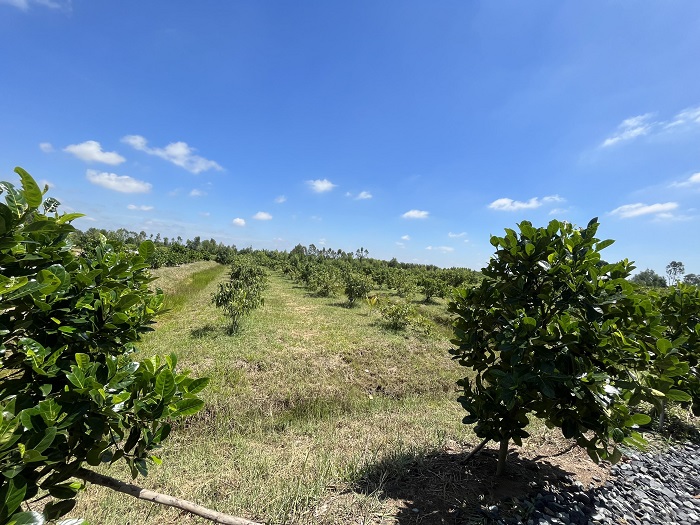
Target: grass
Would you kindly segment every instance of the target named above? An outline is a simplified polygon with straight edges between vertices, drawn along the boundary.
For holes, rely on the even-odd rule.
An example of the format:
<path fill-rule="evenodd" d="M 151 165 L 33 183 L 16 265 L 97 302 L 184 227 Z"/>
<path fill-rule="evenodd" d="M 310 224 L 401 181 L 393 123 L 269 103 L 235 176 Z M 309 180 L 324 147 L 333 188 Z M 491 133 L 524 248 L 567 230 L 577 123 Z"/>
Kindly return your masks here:
<path fill-rule="evenodd" d="M 465 413 L 458 403 L 455 382 L 466 372 L 448 357 L 450 331 L 444 299 L 426 305 L 415 296 L 411 303 L 436 326 L 427 334 L 418 330 L 395 331 L 384 328 L 378 312 L 363 302 L 349 309 L 341 298 L 316 298 L 279 275 L 272 274 L 264 305 L 244 321 L 239 335 L 227 335 L 227 319 L 211 304 L 211 296 L 228 269 L 209 262 L 179 267 L 158 270 L 156 284 L 166 291 L 169 311 L 159 317 L 156 329 L 140 344 L 143 355 L 177 353 L 181 368 L 190 369 L 193 375 L 211 377 L 210 385 L 202 394 L 206 404 L 201 412 L 177 424 L 162 451 L 163 466 L 153 466 L 147 478 L 138 480 L 139 485 L 199 503 L 217 510 L 271 524 L 385 524 L 480 523 L 479 508 L 528 491 L 534 478 L 553 484 L 572 471 L 586 485 L 606 477 L 605 468 L 593 464 L 581 449 L 569 450 L 570 443 L 538 421 L 527 427 L 531 435 L 509 460 L 512 476 L 499 485 L 494 481 L 495 457 L 486 451 L 465 466 L 464 457 L 480 440 L 461 421 Z M 71 516 L 82 516 L 98 524 L 194 524 L 206 521 L 93 486 L 82 496 Z M 672 421 L 697 434 L 698 421 L 683 413 Z M 127 481 L 127 470 L 116 466 L 103 472 Z M 379 294 L 385 298 L 391 294 L 383 289 Z"/>
<path fill-rule="evenodd" d="M 163 450 L 163 466 L 152 468 L 148 478 L 138 481 L 143 486 L 192 500 L 224 512 L 272 523 L 343 523 L 392 515 L 390 509 L 377 495 L 377 482 L 371 490 L 357 488 L 374 464 L 397 470 L 396 458 L 417 457 L 441 448 L 447 440 L 477 442 L 460 422 L 463 413 L 456 401 L 456 381 L 463 372 L 449 357 L 447 335 L 438 331 L 428 336 L 410 331 L 398 332 L 383 328 L 376 313 L 371 314 L 366 304 L 347 309 L 338 298 L 317 299 L 280 276 L 272 274 L 264 306 L 244 322 L 241 333 L 232 337 L 226 334 L 227 319 L 210 303 L 218 282 L 226 277 L 226 267 L 205 263 L 156 271 L 160 279 L 154 283 L 165 290 L 169 311 L 159 318 L 155 331 L 144 339 L 140 351 L 146 355 L 176 352 L 181 367 L 191 370 L 193 375 L 211 377 L 211 385 L 202 393 L 207 406 L 198 414 L 178 423 Z M 108 524 L 163 523 L 201 523 L 196 519 L 96 487 L 90 487 L 71 515 L 87 517 L 92 523 Z M 105 472 L 122 479 L 129 479 L 125 470 L 113 467 Z"/>

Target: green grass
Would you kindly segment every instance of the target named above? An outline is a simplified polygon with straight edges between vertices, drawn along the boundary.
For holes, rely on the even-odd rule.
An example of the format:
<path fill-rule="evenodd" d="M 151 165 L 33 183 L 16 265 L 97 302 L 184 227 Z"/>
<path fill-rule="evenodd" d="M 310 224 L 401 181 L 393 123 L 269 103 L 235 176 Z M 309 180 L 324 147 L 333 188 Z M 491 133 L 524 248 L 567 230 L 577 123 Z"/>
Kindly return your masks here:
<path fill-rule="evenodd" d="M 241 333 L 227 336 L 225 317 L 211 305 L 211 295 L 227 273 L 225 267 L 204 263 L 185 267 L 159 270 L 160 279 L 154 283 L 167 291 L 169 311 L 159 318 L 155 331 L 143 340 L 140 352 L 146 355 L 176 352 L 181 367 L 191 370 L 193 375 L 211 377 L 210 385 L 202 394 L 207 406 L 198 414 L 178 423 L 162 452 L 164 463 L 139 482 L 146 487 L 191 500 L 222 511 L 271 523 L 342 523 L 364 519 L 389 512 L 376 494 L 350 490 L 373 464 L 391 464 L 391 458 L 426 453 L 440 448 L 447 439 L 476 441 L 460 422 L 463 413 L 456 401 L 456 382 L 463 370 L 448 358 L 448 339 L 442 332 L 427 336 L 410 331 L 398 332 L 383 328 L 376 312 L 371 314 L 367 306 L 344 308 L 341 298 L 318 299 L 280 276 L 272 274 L 264 306 L 243 322 Z M 200 523 L 196 519 L 96 487 L 90 487 L 71 515 L 87 517 L 92 523 L 108 524 L 145 523 Z M 106 469 L 107 473 L 128 480 L 125 469 Z"/>
<path fill-rule="evenodd" d="M 174 425 L 173 433 L 162 450 L 163 466 L 152 468 L 148 477 L 137 482 L 144 486 L 225 512 L 272 524 L 421 523 L 422 518 L 413 514 L 413 503 L 423 495 L 424 505 L 441 502 L 444 514 L 457 505 L 466 516 L 476 511 L 493 484 L 473 477 L 451 450 L 468 451 L 480 441 L 461 421 L 465 414 L 457 402 L 456 381 L 466 373 L 449 356 L 451 329 L 444 299 L 425 305 L 415 296 L 412 302 L 420 314 L 436 324 L 428 336 L 417 330 L 394 331 L 384 328 L 379 314 L 363 302 L 349 309 L 342 298 L 316 298 L 279 275 L 272 274 L 264 305 L 245 320 L 238 335 L 227 334 L 227 320 L 210 301 L 218 283 L 227 277 L 227 268 L 209 262 L 159 270 L 157 283 L 167 293 L 170 310 L 158 319 L 156 330 L 145 338 L 140 347 L 142 355 L 177 353 L 181 368 L 191 369 L 193 375 L 212 378 L 202 395 L 206 404 L 201 412 Z M 92 524 L 123 524 L 207 523 L 187 515 L 93 486 L 82 496 L 72 516 L 85 516 Z M 570 445 L 556 432 L 535 421 L 520 453 L 532 457 L 557 453 Z M 580 450 L 573 458 L 577 468 L 601 475 Z M 128 471 L 116 466 L 102 471 L 127 481 Z M 397 490 L 397 485 L 406 482 L 407 490 Z M 379 292 L 385 299 L 392 293 L 385 290 Z"/>

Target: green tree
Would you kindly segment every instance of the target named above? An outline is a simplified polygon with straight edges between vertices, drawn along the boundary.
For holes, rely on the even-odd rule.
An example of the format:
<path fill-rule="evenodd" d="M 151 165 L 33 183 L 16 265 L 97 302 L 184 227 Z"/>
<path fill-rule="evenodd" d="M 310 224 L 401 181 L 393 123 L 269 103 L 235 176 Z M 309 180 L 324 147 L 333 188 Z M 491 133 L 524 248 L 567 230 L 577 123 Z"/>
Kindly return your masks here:
<path fill-rule="evenodd" d="M 691 273 L 685 275 L 683 282 L 688 285 L 695 286 L 700 286 L 700 275 L 694 274 L 695 273 Z"/>
<path fill-rule="evenodd" d="M 229 280 L 224 283 L 220 283 L 217 292 L 213 295 L 212 300 L 217 307 L 223 309 L 230 320 L 229 333 L 233 334 L 238 332 L 242 319 L 256 309 L 264 304 L 263 294 L 268 285 L 267 275 L 263 267 L 256 263 L 250 255 L 239 255 L 234 258 L 229 275 Z"/>
<path fill-rule="evenodd" d="M 350 272 L 346 275 L 345 282 L 345 293 L 348 299 L 350 306 L 354 305 L 357 299 L 361 299 L 367 297 L 374 288 L 375 284 L 371 277 L 357 272 Z"/>
<path fill-rule="evenodd" d="M 575 439 L 594 459 L 603 458 L 614 462 L 621 457 L 618 443 L 638 444 L 644 441 L 634 428 L 651 420 L 647 415 L 631 415 L 629 406 L 644 398 L 646 392 L 636 373 L 649 354 L 649 344 L 663 334 L 649 300 L 644 305 L 626 278 L 634 267 L 626 260 L 613 264 L 604 263 L 599 253 L 614 241 L 601 241 L 595 237 L 599 222 L 595 218 L 584 228 L 575 228 L 569 223 L 553 221 L 545 228 L 534 228 L 527 220 L 519 223 L 519 233 L 507 228 L 505 237 L 490 237 L 496 253 L 482 272 L 485 277 L 478 287 L 456 290 L 448 309 L 456 315 L 452 354 L 461 364 L 473 370 L 475 374 L 460 381 L 463 393 L 459 400 L 467 412 L 464 423 L 475 424 L 475 433 L 486 440 L 495 440 L 501 443 L 497 473 L 503 472 L 510 440 L 518 444 L 528 435 L 525 429 L 533 415 L 562 430 L 564 437 Z"/>
<path fill-rule="evenodd" d="M 73 507 L 76 494 L 84 486 L 74 478 L 95 480 L 87 466 L 122 461 L 128 464 L 133 477 L 147 472 L 150 463 L 161 463 L 156 451 L 170 432 L 172 419 L 196 413 L 204 404 L 196 395 L 207 383 L 207 379 L 194 379 L 177 370 L 176 356 L 136 360 L 136 342 L 149 328 L 163 301 L 162 292 L 148 290 L 151 279 L 146 261 L 155 249 L 150 241 L 140 243 L 137 254 L 115 250 L 102 239 L 90 259 L 76 254 L 68 239 L 77 231 L 70 223 L 82 214 L 57 214 L 58 200 L 44 197 L 33 178 L 19 167 L 20 189 L 8 182 L 0 182 L 0 191 L 5 192 L 5 203 L 0 203 L 0 275 L 2 307 L 0 313 L 0 455 L 0 523 L 39 523 L 62 516 Z M 40 491 L 47 491 L 53 498 L 43 507 L 43 514 L 20 511 L 22 502 L 36 497 Z"/>
<path fill-rule="evenodd" d="M 685 268 L 683 263 L 678 261 L 672 261 L 666 266 L 666 270 L 668 285 L 671 286 L 675 284 L 680 281 L 682 277 L 685 272 Z"/>
<path fill-rule="evenodd" d="M 652 270 L 653 269 L 646 269 L 636 274 L 630 278 L 630 281 L 636 284 L 643 286 L 655 288 L 665 288 L 667 285 L 666 279 Z"/>

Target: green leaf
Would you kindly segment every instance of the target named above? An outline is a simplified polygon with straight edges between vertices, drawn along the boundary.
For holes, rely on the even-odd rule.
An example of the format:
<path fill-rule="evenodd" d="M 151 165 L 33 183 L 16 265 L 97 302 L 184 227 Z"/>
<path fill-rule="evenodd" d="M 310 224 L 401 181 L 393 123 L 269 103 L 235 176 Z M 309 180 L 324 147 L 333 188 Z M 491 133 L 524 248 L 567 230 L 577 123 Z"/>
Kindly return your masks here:
<path fill-rule="evenodd" d="M 44 435 L 38 444 L 33 447 L 34 450 L 40 453 L 45 451 L 53 442 L 57 433 L 57 428 L 52 426 L 44 430 Z"/>
<path fill-rule="evenodd" d="M 667 339 L 663 338 L 656 340 L 656 347 L 662 355 L 665 355 L 673 346 L 673 344 Z"/>
<path fill-rule="evenodd" d="M 40 188 L 32 177 L 25 170 L 20 167 L 16 167 L 14 171 L 20 176 L 23 189 L 24 197 L 31 208 L 38 208 L 42 201 L 42 194 Z"/>
<path fill-rule="evenodd" d="M 175 383 L 173 375 L 170 369 L 163 369 L 158 375 L 156 379 L 155 391 L 167 404 L 175 391 Z"/>
<path fill-rule="evenodd" d="M 155 252 L 155 246 L 153 242 L 149 240 L 142 242 L 139 246 L 138 250 L 139 254 L 144 260 L 148 260 Z"/>
<path fill-rule="evenodd" d="M 11 515 L 20 505 L 24 499 L 27 489 L 27 481 L 21 476 L 15 476 L 9 480 L 7 487 L 4 504 L 8 515 Z"/>
<path fill-rule="evenodd" d="M 15 514 L 10 518 L 6 525 L 45 525 L 45 519 L 43 515 L 34 511 L 29 512 L 23 512 Z"/>
<path fill-rule="evenodd" d="M 75 359 L 78 366 L 81 370 L 85 371 L 89 365 L 90 363 L 90 358 L 87 354 L 81 353 L 76 353 L 75 355 Z"/>
<path fill-rule="evenodd" d="M 209 378 L 200 378 L 194 380 L 187 386 L 186 391 L 191 394 L 195 394 L 203 390 L 208 384 L 210 380 Z"/>
<path fill-rule="evenodd" d="M 640 426 L 648 425 L 651 421 L 651 417 L 645 414 L 637 413 L 639 414 L 634 414 L 629 417 L 625 422 L 625 427 Z"/>
<path fill-rule="evenodd" d="M 58 218 L 56 222 L 59 224 L 63 224 L 71 221 L 78 218 L 85 216 L 85 214 L 81 213 L 65 213 Z"/>
<path fill-rule="evenodd" d="M 687 402 L 692 401 L 692 396 L 685 392 L 677 389 L 671 389 L 665 393 L 668 400 L 679 402 Z"/>
<path fill-rule="evenodd" d="M 170 417 L 177 418 L 194 414 L 203 408 L 204 402 L 199 399 L 184 399 L 173 404 L 169 405 L 170 413 Z"/>

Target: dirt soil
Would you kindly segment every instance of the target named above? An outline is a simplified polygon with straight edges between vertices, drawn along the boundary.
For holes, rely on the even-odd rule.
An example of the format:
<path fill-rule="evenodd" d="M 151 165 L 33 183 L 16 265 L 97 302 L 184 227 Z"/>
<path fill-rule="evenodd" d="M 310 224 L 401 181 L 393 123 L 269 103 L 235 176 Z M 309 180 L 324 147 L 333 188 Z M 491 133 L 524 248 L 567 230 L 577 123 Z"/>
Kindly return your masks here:
<path fill-rule="evenodd" d="M 466 457 L 478 444 L 448 441 L 442 450 L 404 465 L 396 477 L 386 477 L 387 465 L 378 465 L 375 472 L 369 471 L 360 485 L 325 502 L 325 508 L 343 504 L 344 495 L 352 499 L 352 493 L 375 494 L 386 509 L 369 520 L 353 521 L 352 517 L 348 522 L 380 525 L 399 524 L 403 525 L 464 524 L 488 523 L 480 509 L 497 504 L 505 516 L 514 500 L 545 490 L 558 492 L 575 481 L 581 482 L 587 490 L 605 483 L 609 475 L 609 464 L 596 465 L 583 450 L 563 440 L 510 447 L 507 471 L 501 478 L 495 478 L 498 449 L 487 447 L 467 461 Z"/>

